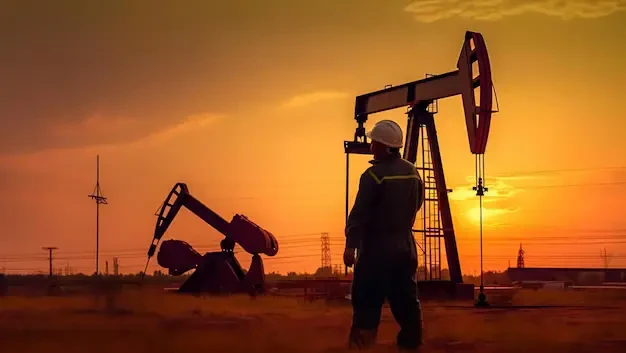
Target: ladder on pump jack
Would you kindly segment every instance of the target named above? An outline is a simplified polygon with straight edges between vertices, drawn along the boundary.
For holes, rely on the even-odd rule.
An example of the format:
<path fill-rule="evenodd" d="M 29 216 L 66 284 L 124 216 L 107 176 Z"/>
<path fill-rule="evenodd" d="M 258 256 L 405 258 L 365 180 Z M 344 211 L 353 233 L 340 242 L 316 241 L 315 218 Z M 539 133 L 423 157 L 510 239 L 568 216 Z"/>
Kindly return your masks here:
<path fill-rule="evenodd" d="M 422 242 L 419 246 L 422 250 L 424 273 L 424 280 L 441 280 L 441 259 L 440 244 L 442 233 L 439 211 L 437 194 L 436 181 L 434 174 L 435 170 L 431 157 L 431 152 L 425 125 L 420 126 L 422 161 L 421 166 L 417 167 L 423 177 L 425 193 L 425 199 L 421 210 L 422 216 L 422 229 L 414 229 L 413 232 L 422 233 Z M 436 100 L 428 107 L 431 112 L 436 113 Z"/>

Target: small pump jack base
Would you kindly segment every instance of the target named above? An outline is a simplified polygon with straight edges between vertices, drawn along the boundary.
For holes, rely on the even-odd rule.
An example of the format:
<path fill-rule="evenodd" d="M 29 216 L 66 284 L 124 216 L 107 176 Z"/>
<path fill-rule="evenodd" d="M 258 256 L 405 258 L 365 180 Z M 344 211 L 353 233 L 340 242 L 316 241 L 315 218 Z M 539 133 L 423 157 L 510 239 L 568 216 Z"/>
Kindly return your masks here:
<path fill-rule="evenodd" d="M 484 308 L 484 307 L 488 307 L 490 306 L 488 302 L 487 303 L 487 299 L 482 287 L 481 286 L 480 291 L 478 297 L 478 299 L 475 304 L 475 307 Z"/>

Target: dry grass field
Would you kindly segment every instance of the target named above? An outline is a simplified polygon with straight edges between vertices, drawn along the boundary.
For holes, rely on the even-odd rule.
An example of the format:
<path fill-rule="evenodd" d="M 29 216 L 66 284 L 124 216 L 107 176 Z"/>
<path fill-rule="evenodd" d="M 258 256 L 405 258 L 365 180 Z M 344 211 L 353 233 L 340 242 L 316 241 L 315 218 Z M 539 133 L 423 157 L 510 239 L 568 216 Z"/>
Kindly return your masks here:
<path fill-rule="evenodd" d="M 307 302 L 296 299 L 269 297 L 253 299 L 246 297 L 201 298 L 169 294 L 154 290 L 129 289 L 110 296 L 12 297 L 0 298 L 0 353 L 63 352 L 151 353 L 170 352 L 344 352 L 351 313 L 349 303 Z M 493 304 L 514 305 L 504 309 L 475 309 L 468 303 L 424 303 L 425 341 L 424 352 L 569 352 L 626 352 L 626 291 L 592 293 L 586 292 L 548 292 L 523 290 L 490 295 Z M 393 341 L 397 327 L 387 309 L 380 329 L 379 342 L 373 352 L 395 352 Z M 541 307 L 517 308 L 516 305 L 557 305 L 570 307 Z"/>

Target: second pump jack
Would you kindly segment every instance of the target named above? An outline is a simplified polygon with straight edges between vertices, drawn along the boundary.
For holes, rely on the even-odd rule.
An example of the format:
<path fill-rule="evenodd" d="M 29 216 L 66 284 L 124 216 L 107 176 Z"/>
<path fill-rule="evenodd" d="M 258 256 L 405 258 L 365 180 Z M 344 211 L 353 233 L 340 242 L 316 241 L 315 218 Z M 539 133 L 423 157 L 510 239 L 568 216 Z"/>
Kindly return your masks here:
<path fill-rule="evenodd" d="M 185 242 L 178 240 L 167 240 L 162 243 L 157 258 L 159 265 L 168 269 L 171 275 L 180 275 L 191 270 L 196 270 L 178 290 L 178 292 L 193 293 L 205 293 L 222 294 L 244 292 L 255 295 L 265 292 L 265 278 L 263 262 L 260 253 L 271 257 L 278 253 L 278 243 L 273 235 L 244 216 L 237 214 L 228 222 L 191 195 L 186 184 L 177 182 L 164 202 L 159 212 L 152 242 L 148 252 L 148 263 L 154 254 L 161 239 L 182 207 L 186 208 L 225 236 L 220 245 L 221 251 L 208 253 L 201 255 Z M 253 255 L 249 270 L 245 273 L 234 254 L 234 248 L 237 243 L 245 251 Z"/>

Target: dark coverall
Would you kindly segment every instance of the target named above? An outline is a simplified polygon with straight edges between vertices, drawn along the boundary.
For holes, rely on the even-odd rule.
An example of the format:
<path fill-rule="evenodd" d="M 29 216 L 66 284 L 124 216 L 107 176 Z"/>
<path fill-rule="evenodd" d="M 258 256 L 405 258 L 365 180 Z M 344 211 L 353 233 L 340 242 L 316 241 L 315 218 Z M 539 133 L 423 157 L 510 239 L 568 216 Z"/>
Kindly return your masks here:
<path fill-rule="evenodd" d="M 400 328 L 396 342 L 400 347 L 417 348 L 422 343 L 422 331 L 421 308 L 417 296 L 416 272 L 417 268 L 417 251 L 412 231 L 416 215 L 423 202 L 424 196 L 423 184 L 415 166 L 396 153 L 383 160 L 369 162 L 373 164 L 361 175 L 358 193 L 353 207 L 348 217 L 346 231 L 346 247 L 358 249 L 358 257 L 355 265 L 352 292 L 353 319 L 351 336 L 360 332 L 369 332 L 375 336 L 380 322 L 382 306 L 387 298 L 393 315 Z"/>

